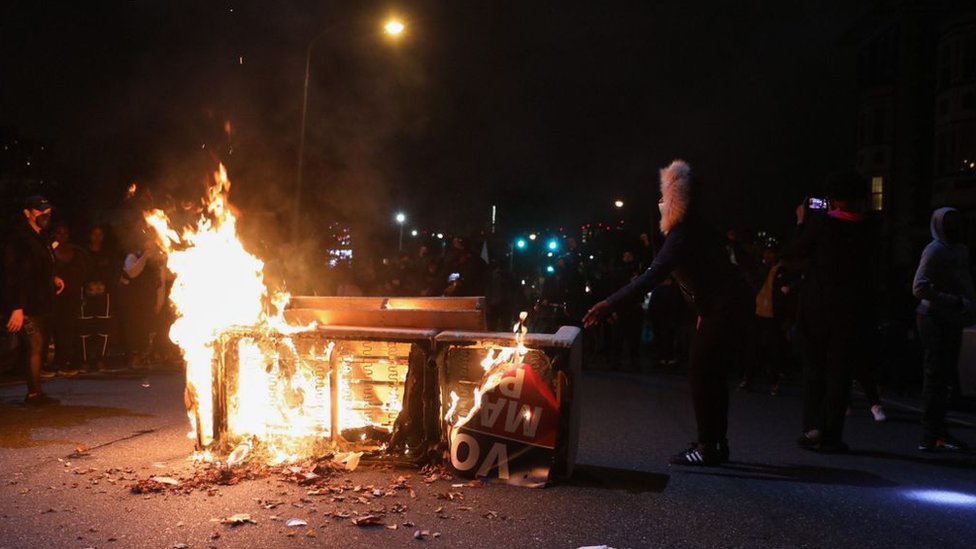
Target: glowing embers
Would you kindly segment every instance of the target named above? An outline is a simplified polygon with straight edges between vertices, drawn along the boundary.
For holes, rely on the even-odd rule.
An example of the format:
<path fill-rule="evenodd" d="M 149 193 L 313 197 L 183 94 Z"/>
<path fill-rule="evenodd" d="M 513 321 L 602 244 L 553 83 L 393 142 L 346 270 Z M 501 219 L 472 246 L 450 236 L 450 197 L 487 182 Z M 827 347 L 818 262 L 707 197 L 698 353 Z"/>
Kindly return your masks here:
<path fill-rule="evenodd" d="M 383 449 L 388 443 L 401 410 L 411 347 L 409 343 L 364 341 L 326 340 L 313 331 L 287 335 L 264 331 L 238 329 L 226 333 L 220 342 L 215 389 L 216 414 L 214 438 L 230 443 L 255 437 L 271 452 L 270 462 L 289 461 L 310 455 L 323 454 L 340 448 Z"/>
<path fill-rule="evenodd" d="M 976 508 L 976 495 L 953 491 L 933 489 L 916 489 L 909 490 L 904 494 L 910 499 L 925 503 L 956 507 L 971 507 Z"/>

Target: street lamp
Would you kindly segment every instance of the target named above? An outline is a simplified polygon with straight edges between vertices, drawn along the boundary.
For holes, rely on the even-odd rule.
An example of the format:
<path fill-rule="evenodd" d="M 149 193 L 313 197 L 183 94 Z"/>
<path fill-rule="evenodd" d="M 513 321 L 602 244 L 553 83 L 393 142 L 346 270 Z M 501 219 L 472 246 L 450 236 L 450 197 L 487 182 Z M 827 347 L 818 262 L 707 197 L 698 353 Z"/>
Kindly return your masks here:
<path fill-rule="evenodd" d="M 315 44 L 322 38 L 341 26 L 345 26 L 349 22 L 343 22 L 328 26 L 308 42 L 306 53 L 299 141 L 293 214 L 292 239 L 297 241 L 300 225 L 300 207 L 303 183 L 303 165 L 307 119 L 311 58 Z M 384 26 L 384 31 L 388 36 L 397 37 L 405 31 L 405 25 L 397 19 L 390 19 Z"/>
<path fill-rule="evenodd" d="M 405 30 L 405 26 L 402 22 L 397 19 L 390 19 L 384 26 L 384 30 L 388 35 L 393 36 L 398 36 Z"/>
<path fill-rule="evenodd" d="M 623 200 L 618 199 L 614 201 L 613 205 L 618 209 L 619 209 L 623 208 L 625 204 Z"/>
<path fill-rule="evenodd" d="M 406 220 L 406 216 L 403 212 L 399 212 L 395 214 L 395 219 L 399 226 L 399 251 L 403 251 L 403 230 L 404 224 Z"/>

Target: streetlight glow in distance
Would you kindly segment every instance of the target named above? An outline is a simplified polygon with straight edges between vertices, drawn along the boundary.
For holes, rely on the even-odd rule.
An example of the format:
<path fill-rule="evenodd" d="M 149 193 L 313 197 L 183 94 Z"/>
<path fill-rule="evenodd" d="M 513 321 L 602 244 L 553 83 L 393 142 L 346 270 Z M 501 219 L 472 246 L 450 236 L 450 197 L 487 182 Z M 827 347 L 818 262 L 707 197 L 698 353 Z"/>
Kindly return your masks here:
<path fill-rule="evenodd" d="M 392 19 L 385 23 L 384 27 L 384 31 L 391 36 L 398 36 L 405 30 L 405 26 L 400 20 Z"/>

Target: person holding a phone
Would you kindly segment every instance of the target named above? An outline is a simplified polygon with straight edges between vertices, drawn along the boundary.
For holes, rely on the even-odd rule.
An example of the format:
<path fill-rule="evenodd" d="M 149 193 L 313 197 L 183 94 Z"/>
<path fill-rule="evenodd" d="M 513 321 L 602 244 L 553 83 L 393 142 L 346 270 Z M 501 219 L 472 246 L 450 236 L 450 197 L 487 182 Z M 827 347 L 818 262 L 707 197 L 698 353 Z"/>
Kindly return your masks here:
<path fill-rule="evenodd" d="M 826 199 L 807 199 L 796 209 L 797 235 L 785 251 L 785 257 L 806 260 L 808 264 L 800 291 L 797 324 L 803 358 L 803 432 L 797 443 L 801 448 L 830 453 L 847 451 L 842 435 L 853 372 L 868 359 L 868 342 L 872 328 L 874 286 L 872 251 L 875 245 L 874 230 L 863 210 L 868 188 L 863 177 L 853 171 L 831 175 L 826 183 Z"/>
<path fill-rule="evenodd" d="M 672 275 L 683 295 L 695 308 L 698 316 L 689 354 L 689 380 L 691 397 L 697 425 L 697 438 L 691 447 L 672 456 L 669 463 L 680 465 L 718 465 L 730 459 L 727 435 L 729 395 L 726 374 L 729 365 L 741 352 L 746 338 L 743 329 L 748 325 L 752 310 L 751 290 L 741 273 L 729 260 L 725 253 L 723 236 L 708 224 L 700 214 L 701 185 L 693 178 L 690 166 L 684 161 L 676 160 L 660 171 L 661 199 L 659 203 L 661 213 L 660 230 L 666 235 L 663 245 L 648 269 L 604 300 L 597 303 L 583 317 L 584 326 L 593 326 L 635 295 L 641 295 L 661 284 Z"/>

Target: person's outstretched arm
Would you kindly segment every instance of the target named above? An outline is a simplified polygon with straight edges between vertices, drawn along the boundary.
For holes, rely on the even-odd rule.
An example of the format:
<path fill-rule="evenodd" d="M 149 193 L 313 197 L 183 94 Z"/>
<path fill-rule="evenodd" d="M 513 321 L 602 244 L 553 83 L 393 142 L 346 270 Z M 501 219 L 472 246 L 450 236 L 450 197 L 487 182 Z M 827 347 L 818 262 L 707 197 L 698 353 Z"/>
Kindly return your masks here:
<path fill-rule="evenodd" d="M 599 322 L 606 313 L 619 303 L 636 294 L 649 291 L 661 283 L 670 275 L 686 246 L 686 227 L 682 224 L 673 228 L 666 238 L 662 247 L 647 270 L 604 300 L 597 303 L 587 312 L 583 319 L 584 326 L 591 326 Z"/>

